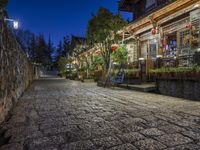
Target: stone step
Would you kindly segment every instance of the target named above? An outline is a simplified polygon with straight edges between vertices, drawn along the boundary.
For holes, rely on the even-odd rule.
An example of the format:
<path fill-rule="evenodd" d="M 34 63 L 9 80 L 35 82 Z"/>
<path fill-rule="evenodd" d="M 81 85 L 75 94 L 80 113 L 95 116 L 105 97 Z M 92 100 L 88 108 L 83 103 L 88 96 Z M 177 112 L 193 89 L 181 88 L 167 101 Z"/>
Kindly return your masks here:
<path fill-rule="evenodd" d="M 144 92 L 151 92 L 156 91 L 156 84 L 154 83 L 146 83 L 142 84 L 134 85 L 121 84 L 117 86 L 123 88 L 124 88 L 137 91 Z"/>
<path fill-rule="evenodd" d="M 152 92 L 156 91 L 156 84 L 154 83 L 144 83 L 142 84 L 118 84 L 117 86 L 121 88 L 124 88 L 137 91 L 144 92 Z M 105 82 L 101 81 L 100 80 L 97 84 L 97 86 L 103 87 L 105 86 Z M 106 87 L 112 87 L 112 85 L 108 84 L 107 83 Z"/>

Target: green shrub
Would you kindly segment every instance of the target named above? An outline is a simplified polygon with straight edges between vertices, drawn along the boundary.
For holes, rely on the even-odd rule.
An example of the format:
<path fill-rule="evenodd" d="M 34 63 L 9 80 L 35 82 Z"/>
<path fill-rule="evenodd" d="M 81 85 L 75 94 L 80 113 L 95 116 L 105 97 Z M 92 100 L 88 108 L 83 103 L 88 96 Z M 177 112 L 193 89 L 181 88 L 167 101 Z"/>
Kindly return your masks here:
<path fill-rule="evenodd" d="M 57 67 L 59 71 L 59 75 L 61 76 L 65 76 L 65 74 L 67 70 L 66 69 L 67 59 L 64 57 L 59 57 L 58 61 L 56 63 Z"/>
<path fill-rule="evenodd" d="M 165 67 L 157 69 L 150 70 L 150 73 L 160 74 L 163 73 L 181 73 L 196 72 L 200 72 L 200 66 L 196 65 L 195 65 L 191 67 L 176 67 L 178 68 L 172 67 Z"/>
<path fill-rule="evenodd" d="M 92 64 L 89 69 L 91 71 L 95 71 L 98 65 L 102 65 L 103 63 L 103 57 L 101 56 L 94 56 L 92 63 Z"/>
<path fill-rule="evenodd" d="M 113 52 L 111 56 L 114 62 L 121 64 L 122 64 L 126 62 L 128 57 L 128 54 L 126 46 L 127 45 L 121 44 L 118 49 L 114 52 Z"/>

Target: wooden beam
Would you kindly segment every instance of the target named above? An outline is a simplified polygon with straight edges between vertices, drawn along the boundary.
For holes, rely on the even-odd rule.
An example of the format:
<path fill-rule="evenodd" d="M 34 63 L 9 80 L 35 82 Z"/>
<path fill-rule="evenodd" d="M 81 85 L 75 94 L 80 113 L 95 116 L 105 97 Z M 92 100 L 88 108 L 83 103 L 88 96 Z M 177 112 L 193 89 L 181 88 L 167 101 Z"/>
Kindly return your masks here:
<path fill-rule="evenodd" d="M 188 6 L 193 7 L 192 5 L 197 3 L 200 1 L 198 0 L 178 0 L 176 1 L 171 4 L 170 4 L 163 8 L 151 14 L 155 20 L 159 22 L 159 20 L 160 20 L 170 15 L 175 13 L 180 10 L 184 11 L 182 9 L 186 8 Z M 151 24 L 149 17 L 149 16 L 146 17 L 136 22 L 130 24 L 124 29 L 128 30 L 132 30 L 136 31 L 142 28 Z"/>

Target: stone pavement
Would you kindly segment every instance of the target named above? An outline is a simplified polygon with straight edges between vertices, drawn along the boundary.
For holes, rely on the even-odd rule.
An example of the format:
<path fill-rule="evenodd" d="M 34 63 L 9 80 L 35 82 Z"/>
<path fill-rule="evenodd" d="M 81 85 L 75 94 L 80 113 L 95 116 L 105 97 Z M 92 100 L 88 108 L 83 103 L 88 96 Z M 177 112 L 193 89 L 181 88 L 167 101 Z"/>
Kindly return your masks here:
<path fill-rule="evenodd" d="M 48 78 L 35 81 L 30 88 L 26 91 L 13 111 L 12 115 L 8 121 L 0 126 L 5 133 L 3 134 L 7 144 L 0 147 L 1 150 L 90 150 L 101 150 L 105 149 L 114 150 L 141 150 L 145 149 L 150 150 L 164 149 L 171 150 L 181 150 L 185 149 L 190 150 L 200 150 L 200 102 L 191 101 L 153 94 L 130 91 L 118 88 L 110 89 L 98 87 L 93 83 L 84 83 L 62 79 L 55 79 Z"/>

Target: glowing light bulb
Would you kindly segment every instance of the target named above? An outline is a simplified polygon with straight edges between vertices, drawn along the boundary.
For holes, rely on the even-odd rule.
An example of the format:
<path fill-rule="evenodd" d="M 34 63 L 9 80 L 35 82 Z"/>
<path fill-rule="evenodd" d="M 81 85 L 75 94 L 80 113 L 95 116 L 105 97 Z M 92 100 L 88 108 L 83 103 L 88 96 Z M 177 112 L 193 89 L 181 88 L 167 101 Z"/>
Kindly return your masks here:
<path fill-rule="evenodd" d="M 18 21 L 14 21 L 13 23 L 13 27 L 14 29 L 18 29 L 19 27 L 19 22 Z"/>

